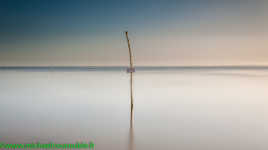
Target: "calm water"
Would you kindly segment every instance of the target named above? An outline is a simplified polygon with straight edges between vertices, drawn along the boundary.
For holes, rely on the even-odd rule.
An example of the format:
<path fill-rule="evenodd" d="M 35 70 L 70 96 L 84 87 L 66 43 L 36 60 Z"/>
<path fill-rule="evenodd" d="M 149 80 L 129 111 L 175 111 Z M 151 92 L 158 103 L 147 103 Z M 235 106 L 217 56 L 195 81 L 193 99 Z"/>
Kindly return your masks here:
<path fill-rule="evenodd" d="M 152 69 L 140 68 L 134 75 L 134 122 L 132 130 L 129 124 L 129 107 L 130 103 L 129 76 L 123 69 L 99 69 L 94 70 L 72 69 L 65 68 L 60 70 L 54 69 L 50 70 L 34 69 L 0 69 L 0 142 L 9 143 L 28 143 L 37 142 L 46 143 L 50 142 L 59 143 L 69 143 L 94 141 L 96 150 L 150 150 L 173 150 L 177 149 L 186 150 L 267 150 L 268 128 L 267 106 L 268 91 L 268 68 L 245 68 L 197 68 L 156 68 Z"/>

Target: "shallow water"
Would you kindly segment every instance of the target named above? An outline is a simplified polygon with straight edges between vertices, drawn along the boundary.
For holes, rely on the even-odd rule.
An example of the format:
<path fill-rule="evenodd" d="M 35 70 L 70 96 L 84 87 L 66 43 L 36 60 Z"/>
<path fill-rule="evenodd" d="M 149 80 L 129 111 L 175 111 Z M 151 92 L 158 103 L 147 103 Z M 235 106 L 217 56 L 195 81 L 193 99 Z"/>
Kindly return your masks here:
<path fill-rule="evenodd" d="M 189 69 L 181 68 L 174 69 L 138 69 L 134 76 L 134 120 L 132 129 L 130 129 L 129 115 L 130 109 L 129 74 L 121 70 L 104 70 L 86 71 L 67 69 L 59 71 L 55 70 L 47 70 L 43 71 L 37 70 L 0 70 L 0 142 L 7 143 L 29 143 L 36 142 L 45 143 L 52 142 L 57 143 L 94 142 L 96 150 L 146 150 L 151 149 L 158 150 L 172 150 L 176 149 L 191 150 L 235 150 L 239 149 L 248 150 L 267 150 L 268 128 L 267 108 L 268 88 L 268 69 L 262 68 L 233 69 L 223 68 L 193 68 Z"/>

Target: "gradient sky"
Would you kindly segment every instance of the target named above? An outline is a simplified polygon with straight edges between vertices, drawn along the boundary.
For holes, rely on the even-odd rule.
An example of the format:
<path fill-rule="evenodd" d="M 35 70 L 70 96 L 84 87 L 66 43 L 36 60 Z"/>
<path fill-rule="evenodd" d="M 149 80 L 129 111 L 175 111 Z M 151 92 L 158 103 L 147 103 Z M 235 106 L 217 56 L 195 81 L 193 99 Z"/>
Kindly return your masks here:
<path fill-rule="evenodd" d="M 0 66 L 51 66 L 104 65 L 128 65 L 128 51 L 123 31 L 129 30 L 135 58 L 135 65 L 170 65 L 174 66 L 179 65 L 268 65 L 268 20 L 268 3 L 263 0 L 234 0 L 230 1 L 188 0 L 126 0 L 122 1 L 116 0 L 24 0 L 0 0 Z"/>

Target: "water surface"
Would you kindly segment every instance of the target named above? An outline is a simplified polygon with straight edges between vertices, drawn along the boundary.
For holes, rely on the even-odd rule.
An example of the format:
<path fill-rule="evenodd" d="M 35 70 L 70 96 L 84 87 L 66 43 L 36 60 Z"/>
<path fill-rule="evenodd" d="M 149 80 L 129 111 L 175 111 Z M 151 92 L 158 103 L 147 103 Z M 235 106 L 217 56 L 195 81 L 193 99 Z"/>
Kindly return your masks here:
<path fill-rule="evenodd" d="M 129 77 L 124 67 L 110 68 L 68 68 L 52 68 L 48 69 L 40 68 L 0 68 L 0 141 L 6 143 L 30 143 L 38 141 L 42 143 L 52 142 L 57 143 L 69 143 L 94 141 L 96 150 L 124 150 L 128 149 L 135 150 L 146 150 L 151 149 L 158 150 L 172 150 L 176 149 L 191 150 L 235 150 L 239 149 L 248 150 L 267 150 L 268 128 L 267 107 L 268 71 L 267 67 L 204 67 L 198 67 L 186 68 L 182 67 L 160 68 L 138 68 L 134 76 L 134 126 L 130 130 L 129 119 L 130 106 Z"/>

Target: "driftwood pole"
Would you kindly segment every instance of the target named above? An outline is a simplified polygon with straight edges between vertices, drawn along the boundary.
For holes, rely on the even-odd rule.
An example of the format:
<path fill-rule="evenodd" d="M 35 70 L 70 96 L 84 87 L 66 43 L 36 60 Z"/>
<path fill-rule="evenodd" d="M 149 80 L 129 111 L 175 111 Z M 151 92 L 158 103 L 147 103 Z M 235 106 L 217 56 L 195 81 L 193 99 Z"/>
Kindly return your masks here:
<path fill-rule="evenodd" d="M 127 70 L 128 73 L 130 73 L 130 98 L 131 102 L 130 111 L 130 124 L 132 128 L 133 116 L 133 107 L 134 109 L 133 100 L 133 73 L 135 72 L 135 68 L 133 66 L 133 57 L 131 49 L 130 42 L 128 35 L 128 31 L 125 32 L 125 33 L 127 41 L 129 53 L 129 65 L 130 65 L 128 69 Z"/>

